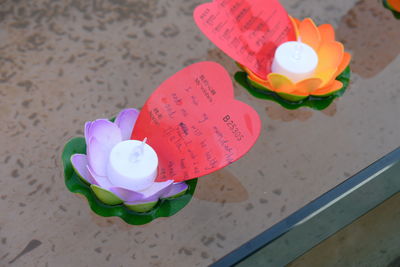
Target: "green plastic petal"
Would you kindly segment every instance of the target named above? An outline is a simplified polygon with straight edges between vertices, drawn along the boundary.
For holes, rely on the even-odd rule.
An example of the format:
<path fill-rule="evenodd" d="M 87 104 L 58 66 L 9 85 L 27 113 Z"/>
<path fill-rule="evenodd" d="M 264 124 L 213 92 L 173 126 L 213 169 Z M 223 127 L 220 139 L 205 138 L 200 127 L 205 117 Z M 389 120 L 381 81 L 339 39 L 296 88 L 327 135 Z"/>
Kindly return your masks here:
<path fill-rule="evenodd" d="M 92 184 L 90 187 L 98 198 L 104 203 L 108 205 L 115 205 L 123 203 L 123 200 L 122 200 L 117 196 L 113 193 L 96 185 Z"/>
<path fill-rule="evenodd" d="M 140 213 L 147 212 L 154 208 L 158 202 L 159 201 L 156 201 L 152 202 L 144 203 L 140 204 L 136 204 L 132 205 L 128 204 L 125 203 L 125 206 L 129 209 Z"/>
<path fill-rule="evenodd" d="M 282 92 L 277 92 L 277 96 L 278 95 L 282 98 L 289 101 L 294 102 L 298 102 L 305 99 L 310 96 L 299 95 L 291 94 L 290 94 Z"/>

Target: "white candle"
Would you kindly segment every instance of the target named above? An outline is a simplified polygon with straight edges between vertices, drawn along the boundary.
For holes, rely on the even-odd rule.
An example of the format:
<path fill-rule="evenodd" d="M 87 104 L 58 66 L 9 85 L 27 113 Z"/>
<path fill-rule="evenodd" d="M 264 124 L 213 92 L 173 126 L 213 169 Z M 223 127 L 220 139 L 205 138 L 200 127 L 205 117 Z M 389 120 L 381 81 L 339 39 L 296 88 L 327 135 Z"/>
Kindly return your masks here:
<path fill-rule="evenodd" d="M 144 141 L 132 140 L 123 141 L 119 143 L 112 148 L 109 158 L 107 169 L 107 174 L 111 183 L 118 187 L 124 188 L 136 191 L 139 191 L 147 188 L 153 183 L 157 175 L 158 159 L 157 155 L 153 148 L 146 143 L 146 137 Z"/>
<path fill-rule="evenodd" d="M 312 76 L 318 64 L 318 56 L 314 49 L 308 45 L 299 41 L 290 41 L 282 44 L 277 48 L 271 69 L 273 73 L 278 73 L 287 76 L 293 83 L 303 80 Z"/>

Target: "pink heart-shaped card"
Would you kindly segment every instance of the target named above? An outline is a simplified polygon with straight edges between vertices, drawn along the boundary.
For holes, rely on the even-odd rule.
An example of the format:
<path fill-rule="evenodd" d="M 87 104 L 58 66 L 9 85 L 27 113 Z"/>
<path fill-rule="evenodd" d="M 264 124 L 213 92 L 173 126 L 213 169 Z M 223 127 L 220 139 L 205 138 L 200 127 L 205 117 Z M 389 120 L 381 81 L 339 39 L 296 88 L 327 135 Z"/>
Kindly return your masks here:
<path fill-rule="evenodd" d="M 177 182 L 191 179 L 206 175 L 224 167 L 237 160 L 250 150 L 255 143 L 260 133 L 261 123 L 258 114 L 253 108 L 242 102 L 234 99 L 233 87 L 229 74 L 221 65 L 213 62 L 200 62 L 187 67 L 177 73 L 162 83 L 159 87 L 149 98 L 142 109 L 133 129 L 131 139 L 142 140 L 147 136 L 147 142 L 157 153 L 159 160 L 159 171 L 156 181 L 163 181 L 172 179 Z"/>
<path fill-rule="evenodd" d="M 272 62 L 276 48 L 284 42 L 297 40 L 294 27 L 284 7 L 280 4 L 278 0 L 254 0 L 250 1 L 236 0 L 214 0 L 213 2 L 207 3 L 197 6 L 194 12 L 194 20 L 203 33 L 218 47 L 229 56 L 242 65 L 247 67 L 260 77 L 265 78 L 270 71 Z"/>

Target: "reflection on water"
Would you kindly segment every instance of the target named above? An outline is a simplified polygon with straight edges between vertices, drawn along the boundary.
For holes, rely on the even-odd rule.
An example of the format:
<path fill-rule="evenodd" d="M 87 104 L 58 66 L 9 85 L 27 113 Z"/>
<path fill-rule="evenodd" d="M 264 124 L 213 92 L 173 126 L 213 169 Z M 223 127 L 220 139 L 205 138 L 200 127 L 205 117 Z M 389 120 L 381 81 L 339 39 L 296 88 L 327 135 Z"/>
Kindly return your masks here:
<path fill-rule="evenodd" d="M 313 116 L 314 112 L 308 108 L 300 108 L 296 110 L 289 110 L 279 105 L 275 104 L 271 104 L 266 107 L 265 110 L 268 117 L 273 120 L 279 120 L 285 122 L 295 121 L 296 120 L 301 121 L 305 121 L 309 119 Z M 337 111 L 337 105 L 335 102 L 326 108 L 326 109 L 319 111 L 326 115 L 331 117 L 335 115 Z"/>
<path fill-rule="evenodd" d="M 399 21 L 394 18 L 390 11 L 384 8 L 381 1 L 373 0 L 361 0 L 343 17 L 337 30 L 337 38 L 345 45 L 346 49 L 350 50 L 353 57 L 351 64 L 352 71 L 366 78 L 372 77 L 378 74 L 397 57 L 400 51 L 400 38 Z"/>
<path fill-rule="evenodd" d="M 296 110 L 290 110 L 286 109 L 279 105 L 275 104 L 271 105 L 270 105 L 265 108 L 266 112 L 266 113 L 270 119 L 275 120 L 280 120 L 286 122 L 295 120 L 304 121 L 312 117 L 313 113 L 312 111 L 307 108 L 300 108 Z"/>
<path fill-rule="evenodd" d="M 321 112 L 325 114 L 326 115 L 331 117 L 335 115 L 337 111 L 337 106 L 336 102 L 335 102 L 330 105 L 330 106 L 323 110 Z M 352 88 L 347 89 L 349 90 Z"/>

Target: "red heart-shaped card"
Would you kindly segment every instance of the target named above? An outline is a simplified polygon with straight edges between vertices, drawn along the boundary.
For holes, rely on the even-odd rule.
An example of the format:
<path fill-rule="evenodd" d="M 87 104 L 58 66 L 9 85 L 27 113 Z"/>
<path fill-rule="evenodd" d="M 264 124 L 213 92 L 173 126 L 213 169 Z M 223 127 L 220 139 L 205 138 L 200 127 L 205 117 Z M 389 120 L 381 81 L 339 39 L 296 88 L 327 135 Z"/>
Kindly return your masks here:
<path fill-rule="evenodd" d="M 229 56 L 236 61 L 250 69 L 261 78 L 265 79 L 270 70 L 276 48 L 284 42 L 297 40 L 294 27 L 284 7 L 280 4 L 278 0 L 254 0 L 250 1 L 236 0 L 216 0 L 212 2 L 203 4 L 197 7 L 194 12 L 194 20 L 203 33 L 218 47 Z"/>
<path fill-rule="evenodd" d="M 260 133 L 261 123 L 258 114 L 253 108 L 242 102 L 234 99 L 232 82 L 228 73 L 221 65 L 213 62 L 200 62 L 187 67 L 177 73 L 162 83 L 159 87 L 149 98 L 142 109 L 133 129 L 131 139 L 142 140 L 147 136 L 147 142 L 157 153 L 159 160 L 158 176 L 156 181 L 172 180 L 179 182 L 203 176 L 222 168 L 237 160 L 250 150 L 255 143 Z"/>

